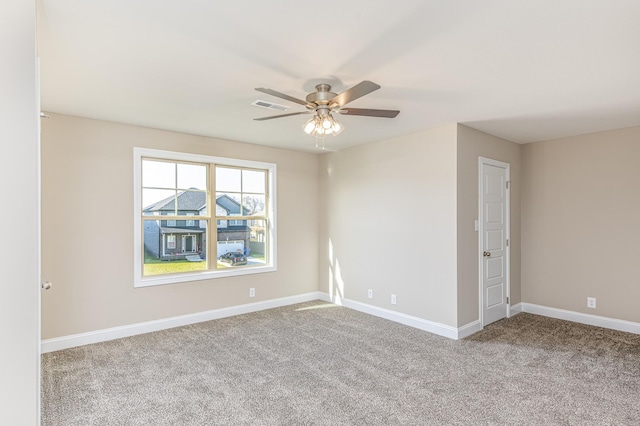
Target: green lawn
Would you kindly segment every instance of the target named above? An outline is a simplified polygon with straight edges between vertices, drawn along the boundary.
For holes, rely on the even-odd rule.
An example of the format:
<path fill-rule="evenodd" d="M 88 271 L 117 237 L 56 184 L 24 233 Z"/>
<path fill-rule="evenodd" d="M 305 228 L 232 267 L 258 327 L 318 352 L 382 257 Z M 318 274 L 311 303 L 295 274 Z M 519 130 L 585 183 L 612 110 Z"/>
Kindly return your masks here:
<path fill-rule="evenodd" d="M 166 261 L 166 262 L 147 264 L 144 265 L 144 275 L 148 275 L 169 274 L 187 272 L 197 271 L 206 269 L 206 261 L 197 262 L 181 261 Z"/>
<path fill-rule="evenodd" d="M 145 276 L 153 275 L 170 274 L 188 272 L 198 271 L 206 269 L 206 261 L 192 262 L 185 260 L 179 260 L 165 261 L 158 259 L 151 255 L 145 252 L 144 266 L 143 267 Z M 259 253 L 251 254 L 251 258 L 264 262 L 264 254 Z M 217 263 L 217 268 L 221 269 L 230 267 L 230 265 L 218 262 Z"/>
<path fill-rule="evenodd" d="M 192 262 L 185 260 L 163 261 L 152 256 L 145 252 L 144 267 L 144 275 L 150 275 L 169 274 L 187 272 L 197 271 L 206 269 L 206 262 L 205 260 L 198 262 Z"/>

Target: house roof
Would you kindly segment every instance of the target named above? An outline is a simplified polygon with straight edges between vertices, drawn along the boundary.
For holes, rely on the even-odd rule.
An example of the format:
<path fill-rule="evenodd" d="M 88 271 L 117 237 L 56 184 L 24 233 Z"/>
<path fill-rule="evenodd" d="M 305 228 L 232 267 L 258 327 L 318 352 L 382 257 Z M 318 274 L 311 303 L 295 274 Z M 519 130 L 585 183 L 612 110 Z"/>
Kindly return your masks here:
<path fill-rule="evenodd" d="M 177 197 L 179 206 L 181 211 L 199 211 L 206 205 L 206 193 L 199 191 L 182 191 Z M 175 205 L 176 197 L 171 196 L 157 202 L 143 209 L 144 212 L 165 211 L 175 211 Z"/>
<path fill-rule="evenodd" d="M 348 104 L 352 108 L 400 109 L 399 116 L 393 119 L 340 115 L 346 131 L 325 141 L 327 149 L 340 149 L 377 140 L 385 140 L 450 123 L 460 123 L 521 143 L 640 125 L 640 56 L 638 52 L 640 4 L 639 0 L 561 0 L 510 1 L 500 0 L 410 0 L 385 2 L 324 0 L 319 13 L 317 2 L 274 0 L 270 2 L 220 2 L 163 0 L 125 1 L 79 1 L 37 0 L 37 46 L 41 64 L 42 110 L 275 147 L 322 153 L 315 148 L 315 139 L 302 131 L 307 114 L 259 122 L 252 119 L 305 111 L 304 105 L 253 90 L 258 87 L 270 88 L 302 101 L 321 82 L 329 83 L 337 94 L 367 79 L 379 84 L 381 88 Z M 286 112 L 251 105 L 256 100 L 286 106 Z"/>
<path fill-rule="evenodd" d="M 206 193 L 201 191 L 183 191 L 177 195 L 179 211 L 199 211 L 206 206 Z M 226 210 L 228 215 L 240 213 L 240 204 L 235 200 L 226 194 L 223 194 L 216 197 L 216 204 Z M 157 202 L 143 209 L 144 212 L 156 212 L 175 211 L 175 207 L 176 197 L 171 196 Z"/>
<path fill-rule="evenodd" d="M 240 214 L 240 205 L 237 201 L 225 194 L 222 194 L 216 198 L 216 204 L 225 209 L 229 215 Z"/>

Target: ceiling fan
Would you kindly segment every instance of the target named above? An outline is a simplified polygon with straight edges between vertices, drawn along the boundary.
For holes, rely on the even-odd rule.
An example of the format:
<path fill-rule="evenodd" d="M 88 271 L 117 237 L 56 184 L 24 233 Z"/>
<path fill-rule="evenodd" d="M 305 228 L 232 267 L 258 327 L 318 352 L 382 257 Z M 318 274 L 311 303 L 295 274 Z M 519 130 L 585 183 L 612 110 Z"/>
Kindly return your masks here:
<path fill-rule="evenodd" d="M 316 92 L 308 94 L 304 100 L 298 99 L 269 88 L 256 88 L 257 91 L 268 94 L 305 106 L 308 111 L 297 112 L 267 117 L 255 118 L 254 120 L 261 121 L 296 115 L 309 114 L 315 115 L 303 125 L 304 131 L 308 134 L 322 137 L 330 134 L 335 136 L 345 129 L 332 115 L 332 113 L 347 115 L 392 118 L 399 114 L 399 110 L 389 110 L 354 108 L 344 107 L 347 103 L 366 95 L 380 88 L 378 84 L 366 80 L 339 94 L 332 92 L 329 84 L 323 83 L 316 85 Z"/>

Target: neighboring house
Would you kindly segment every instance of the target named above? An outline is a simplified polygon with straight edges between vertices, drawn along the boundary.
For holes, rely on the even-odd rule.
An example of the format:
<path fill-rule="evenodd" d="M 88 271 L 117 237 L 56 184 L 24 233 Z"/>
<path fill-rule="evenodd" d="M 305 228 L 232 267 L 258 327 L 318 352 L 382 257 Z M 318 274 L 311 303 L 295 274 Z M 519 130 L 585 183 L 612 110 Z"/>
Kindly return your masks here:
<path fill-rule="evenodd" d="M 160 219 L 151 221 L 144 220 L 144 241 L 145 251 L 154 257 L 164 260 L 184 259 L 188 256 L 198 255 L 202 258 L 206 258 L 206 235 L 205 222 L 197 220 L 172 220 Z M 177 216 L 183 216 L 201 215 L 206 210 L 206 193 L 199 191 L 183 191 L 176 197 L 169 197 L 144 208 L 143 212 L 144 216 L 170 216 L 176 214 L 175 203 L 178 203 Z M 242 250 L 249 245 L 249 228 L 246 220 L 217 220 L 218 257 L 229 251 Z M 216 198 L 216 215 L 232 216 L 241 215 L 240 205 L 237 201 L 225 194 Z"/>

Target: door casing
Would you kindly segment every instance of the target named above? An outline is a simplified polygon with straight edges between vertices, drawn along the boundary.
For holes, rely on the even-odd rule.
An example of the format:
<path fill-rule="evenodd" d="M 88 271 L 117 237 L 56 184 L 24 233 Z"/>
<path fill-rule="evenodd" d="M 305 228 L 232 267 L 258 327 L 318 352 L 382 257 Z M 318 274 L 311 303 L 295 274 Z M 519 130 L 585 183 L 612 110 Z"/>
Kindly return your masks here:
<path fill-rule="evenodd" d="M 506 308 L 505 317 L 510 318 L 510 211 L 510 192 L 511 188 L 510 179 L 510 164 L 504 162 L 483 157 L 479 157 L 478 164 L 478 253 L 479 317 L 480 326 L 484 329 L 484 289 L 483 285 L 484 267 L 484 260 L 483 256 L 484 244 L 484 193 L 483 189 L 484 175 L 484 166 L 488 165 L 505 169 L 506 184 L 505 199 L 505 239 L 509 242 L 505 244 L 504 281 L 506 302 Z"/>

